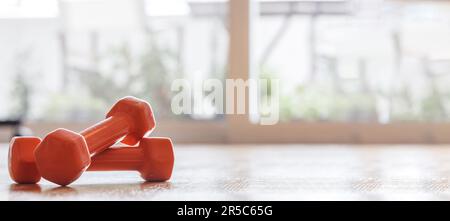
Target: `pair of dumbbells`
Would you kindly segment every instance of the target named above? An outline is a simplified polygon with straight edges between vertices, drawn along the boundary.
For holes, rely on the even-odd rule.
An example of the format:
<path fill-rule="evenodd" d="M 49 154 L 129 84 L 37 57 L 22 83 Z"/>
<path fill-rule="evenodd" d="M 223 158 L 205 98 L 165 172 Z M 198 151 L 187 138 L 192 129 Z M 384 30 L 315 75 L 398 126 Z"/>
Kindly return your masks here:
<path fill-rule="evenodd" d="M 16 182 L 22 184 L 30 184 L 37 183 L 42 177 L 49 181 L 63 186 L 68 185 L 78 179 L 84 171 L 109 171 L 122 170 L 139 171 L 144 181 L 165 181 L 171 178 L 174 161 L 173 146 L 170 138 L 154 137 L 145 137 L 155 128 L 155 122 L 151 107 L 146 101 L 133 97 L 125 97 L 118 101 L 111 109 L 104 120 L 78 133 L 64 129 L 57 129 L 51 132 L 42 140 L 37 137 L 15 137 L 10 141 L 9 158 L 9 169 L 10 177 Z M 123 145 L 112 146 L 120 141 Z"/>

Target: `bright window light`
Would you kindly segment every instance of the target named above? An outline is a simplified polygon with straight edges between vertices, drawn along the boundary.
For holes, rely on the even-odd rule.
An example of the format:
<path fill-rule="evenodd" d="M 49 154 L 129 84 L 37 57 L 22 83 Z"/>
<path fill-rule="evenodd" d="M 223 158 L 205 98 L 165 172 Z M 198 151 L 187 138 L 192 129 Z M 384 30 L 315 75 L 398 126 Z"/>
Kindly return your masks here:
<path fill-rule="evenodd" d="M 38 1 L 34 0 L 2 0 L 0 3 L 0 18 L 6 18 L 6 19 L 10 18 L 14 19 L 15 18 L 50 18 L 57 17 L 59 12 L 58 8 L 58 4 L 57 0 L 42 0 Z"/>
<path fill-rule="evenodd" d="M 146 4 L 145 9 L 146 15 L 151 16 L 181 16 L 188 15 L 190 11 L 189 7 L 186 0 L 146 0 L 145 2 Z"/>
<path fill-rule="evenodd" d="M 64 20 L 65 26 L 68 30 L 76 31 L 109 30 L 126 30 L 138 29 L 142 27 L 142 14 L 139 1 L 125 0 L 66 0 L 61 2 L 62 16 Z"/>

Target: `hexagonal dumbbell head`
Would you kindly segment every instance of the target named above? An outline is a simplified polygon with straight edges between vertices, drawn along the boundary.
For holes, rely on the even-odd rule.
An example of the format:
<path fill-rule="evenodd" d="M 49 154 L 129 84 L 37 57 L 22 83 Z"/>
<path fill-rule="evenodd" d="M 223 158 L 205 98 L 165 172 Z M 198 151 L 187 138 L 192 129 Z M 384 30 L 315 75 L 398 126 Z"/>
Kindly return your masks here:
<path fill-rule="evenodd" d="M 147 181 L 165 181 L 170 179 L 173 170 L 174 162 L 173 144 L 169 138 L 162 138 L 152 137 L 154 138 L 144 139 L 139 143 L 139 148 L 142 148 L 143 154 L 144 155 L 143 159 L 145 159 L 140 170 L 139 171 L 143 179 Z"/>
<path fill-rule="evenodd" d="M 107 115 L 106 119 L 80 133 L 73 132 L 65 129 L 58 129 L 48 134 L 36 149 L 35 156 L 37 166 L 43 178 L 60 185 L 67 185 L 74 181 L 86 170 L 90 163 L 90 157 L 104 150 L 121 139 L 123 143 L 131 145 L 135 144 L 146 134 L 150 132 L 155 127 L 155 123 L 151 107 L 146 101 L 132 97 L 125 97 L 117 102 L 111 109 Z"/>
<path fill-rule="evenodd" d="M 35 164 L 34 155 L 34 150 L 41 141 L 38 137 L 14 137 L 10 143 L 8 160 L 8 164 L 9 172 L 11 179 L 17 183 L 26 184 L 34 184 L 40 181 L 41 176 Z"/>
<path fill-rule="evenodd" d="M 41 174 L 44 178 L 60 185 L 68 185 L 79 177 L 86 169 L 90 163 L 90 154 L 85 139 L 80 134 L 64 129 L 57 129 L 46 136 L 34 153 L 36 162 L 41 162 L 37 165 Z"/>
<path fill-rule="evenodd" d="M 133 122 L 131 123 L 132 127 L 131 132 L 127 134 L 127 136 L 122 139 L 121 142 L 128 145 L 133 145 L 138 143 L 142 137 L 151 132 L 154 128 L 156 123 L 153 114 L 151 107 L 148 103 L 143 100 L 134 97 L 128 96 L 121 99 L 117 102 L 113 106 L 106 116 L 109 117 L 120 114 L 125 114 L 130 116 L 129 119 Z"/>

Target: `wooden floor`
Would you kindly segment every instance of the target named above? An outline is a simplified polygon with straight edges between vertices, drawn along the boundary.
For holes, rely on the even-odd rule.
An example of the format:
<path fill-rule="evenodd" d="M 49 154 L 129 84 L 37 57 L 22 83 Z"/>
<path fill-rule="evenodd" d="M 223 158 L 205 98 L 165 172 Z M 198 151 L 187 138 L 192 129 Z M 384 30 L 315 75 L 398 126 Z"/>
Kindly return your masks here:
<path fill-rule="evenodd" d="M 242 145 L 238 146 L 222 145 L 178 145 L 175 150 L 176 158 L 174 173 L 170 182 L 158 183 L 143 183 L 136 172 L 87 172 L 77 181 L 69 187 L 60 187 L 44 181 L 37 185 L 21 185 L 13 184 L 8 175 L 7 164 L 7 145 L 0 145 L 0 189 L 0 200 L 450 200 L 450 146 L 425 146 L 421 145 L 385 146 L 375 145 L 371 146 L 327 145 Z"/>

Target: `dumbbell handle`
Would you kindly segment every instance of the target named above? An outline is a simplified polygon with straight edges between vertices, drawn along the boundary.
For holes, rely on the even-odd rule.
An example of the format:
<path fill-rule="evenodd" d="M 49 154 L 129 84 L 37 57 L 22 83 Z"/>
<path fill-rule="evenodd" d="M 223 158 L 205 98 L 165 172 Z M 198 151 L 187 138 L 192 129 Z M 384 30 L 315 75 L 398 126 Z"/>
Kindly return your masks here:
<path fill-rule="evenodd" d="M 130 129 L 131 125 L 127 115 L 123 114 L 119 114 L 107 118 L 92 126 L 80 132 L 80 134 L 84 137 L 91 156 L 93 156 L 102 151 L 106 149 L 115 143 L 119 139 L 127 134 Z"/>
<path fill-rule="evenodd" d="M 104 151 L 100 154 L 93 157 L 90 165 L 87 170 L 90 171 L 137 171 L 140 169 L 144 159 L 142 148 L 138 147 L 130 146 L 132 147 L 126 147 L 110 148 Z"/>

